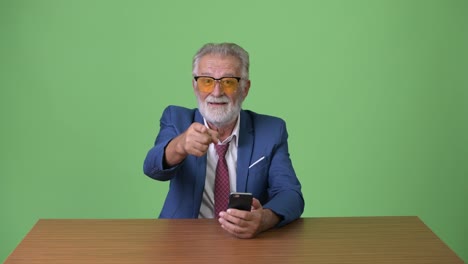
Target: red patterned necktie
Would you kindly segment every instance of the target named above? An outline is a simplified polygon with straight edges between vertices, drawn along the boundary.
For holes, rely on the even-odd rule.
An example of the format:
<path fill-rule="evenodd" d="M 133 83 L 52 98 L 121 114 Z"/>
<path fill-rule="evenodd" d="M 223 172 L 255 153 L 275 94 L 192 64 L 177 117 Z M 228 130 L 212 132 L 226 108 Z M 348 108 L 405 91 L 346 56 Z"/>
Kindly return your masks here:
<path fill-rule="evenodd" d="M 225 155 L 229 147 L 229 143 L 223 145 L 215 144 L 215 146 L 218 156 L 218 162 L 216 168 L 214 196 L 215 218 L 218 218 L 221 211 L 225 211 L 227 209 L 230 190 L 229 173 L 227 163 L 225 157 Z"/>

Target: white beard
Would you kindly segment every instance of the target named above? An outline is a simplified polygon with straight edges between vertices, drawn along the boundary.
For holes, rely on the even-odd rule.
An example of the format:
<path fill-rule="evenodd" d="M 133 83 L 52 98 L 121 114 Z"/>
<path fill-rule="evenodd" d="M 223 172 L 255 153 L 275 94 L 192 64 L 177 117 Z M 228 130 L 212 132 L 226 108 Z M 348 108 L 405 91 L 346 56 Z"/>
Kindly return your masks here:
<path fill-rule="evenodd" d="M 230 124 L 235 121 L 240 112 L 242 102 L 241 98 L 237 98 L 239 99 L 236 104 L 233 104 L 227 96 L 215 97 L 211 96 L 206 97 L 204 102 L 197 96 L 198 101 L 199 109 L 202 115 L 206 120 L 207 122 L 211 123 L 217 127 L 222 127 Z M 218 106 L 214 107 L 210 106 L 209 102 L 214 103 L 228 103 L 221 107 Z"/>

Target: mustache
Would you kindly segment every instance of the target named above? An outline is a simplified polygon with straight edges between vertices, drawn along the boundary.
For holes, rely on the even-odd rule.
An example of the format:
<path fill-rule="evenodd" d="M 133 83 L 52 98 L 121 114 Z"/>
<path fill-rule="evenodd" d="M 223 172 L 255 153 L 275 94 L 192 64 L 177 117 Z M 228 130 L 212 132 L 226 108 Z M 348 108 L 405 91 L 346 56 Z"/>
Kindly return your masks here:
<path fill-rule="evenodd" d="M 206 103 L 230 103 L 230 99 L 226 96 L 224 95 L 220 97 L 216 97 L 209 95 L 211 96 L 208 96 L 205 100 Z"/>

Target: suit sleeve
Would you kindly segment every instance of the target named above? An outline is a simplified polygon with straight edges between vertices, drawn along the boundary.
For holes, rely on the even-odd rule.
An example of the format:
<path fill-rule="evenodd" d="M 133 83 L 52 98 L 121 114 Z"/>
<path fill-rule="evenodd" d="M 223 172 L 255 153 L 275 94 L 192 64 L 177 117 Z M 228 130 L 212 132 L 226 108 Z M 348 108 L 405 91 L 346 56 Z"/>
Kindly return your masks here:
<path fill-rule="evenodd" d="M 176 173 L 180 165 L 168 169 L 164 167 L 164 155 L 165 149 L 169 142 L 178 135 L 180 134 L 173 121 L 172 122 L 173 114 L 172 107 L 168 106 L 164 111 L 160 120 L 160 130 L 154 145 L 148 152 L 144 162 L 143 169 L 144 173 L 148 176 L 154 179 L 162 181 L 166 181 L 171 179 Z"/>
<path fill-rule="evenodd" d="M 300 217 L 304 209 L 304 201 L 301 189 L 301 185 L 294 171 L 289 155 L 287 139 L 288 141 L 288 135 L 285 123 L 282 120 L 280 132 L 279 141 L 273 150 L 269 172 L 269 187 L 268 189 L 269 201 L 262 206 L 271 210 L 281 217 L 281 221 L 276 225 L 279 227 L 287 224 Z"/>

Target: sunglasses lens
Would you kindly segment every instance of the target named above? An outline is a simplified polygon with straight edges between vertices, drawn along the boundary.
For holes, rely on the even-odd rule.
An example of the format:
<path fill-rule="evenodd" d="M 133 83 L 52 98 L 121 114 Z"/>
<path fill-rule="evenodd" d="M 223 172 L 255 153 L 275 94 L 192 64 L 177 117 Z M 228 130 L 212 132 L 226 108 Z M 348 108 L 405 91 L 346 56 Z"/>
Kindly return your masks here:
<path fill-rule="evenodd" d="M 235 78 L 223 78 L 221 81 L 221 85 L 225 92 L 228 93 L 232 93 L 236 91 L 238 84 L 238 80 Z"/>
<path fill-rule="evenodd" d="M 205 92 L 212 92 L 215 85 L 215 81 L 213 78 L 205 77 L 199 77 L 197 81 L 198 87 L 200 91 Z"/>

